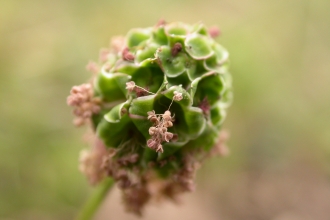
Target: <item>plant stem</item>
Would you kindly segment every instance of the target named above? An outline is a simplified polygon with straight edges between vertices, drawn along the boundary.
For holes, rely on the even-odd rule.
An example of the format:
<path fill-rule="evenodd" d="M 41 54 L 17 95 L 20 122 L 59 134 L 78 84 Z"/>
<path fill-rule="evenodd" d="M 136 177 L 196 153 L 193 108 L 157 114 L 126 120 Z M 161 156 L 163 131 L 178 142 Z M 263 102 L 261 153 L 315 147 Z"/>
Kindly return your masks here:
<path fill-rule="evenodd" d="M 110 190 L 114 183 L 113 179 L 109 178 L 106 178 L 95 190 L 84 206 L 76 219 L 77 220 L 91 220 L 94 216 L 99 207 L 105 198 L 109 190 Z"/>

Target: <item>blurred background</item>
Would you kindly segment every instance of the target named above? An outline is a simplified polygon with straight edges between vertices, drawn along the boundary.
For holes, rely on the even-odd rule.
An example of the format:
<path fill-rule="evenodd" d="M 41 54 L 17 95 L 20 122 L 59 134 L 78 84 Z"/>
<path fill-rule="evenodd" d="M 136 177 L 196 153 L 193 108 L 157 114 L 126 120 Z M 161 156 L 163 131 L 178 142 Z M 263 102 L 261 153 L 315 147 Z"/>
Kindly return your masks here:
<path fill-rule="evenodd" d="M 77 169 L 79 151 L 88 146 L 82 138 L 86 128 L 76 129 L 72 124 L 71 110 L 65 103 L 71 87 L 86 82 L 91 74 L 84 69 L 89 60 L 97 60 L 99 49 L 108 46 L 110 38 L 115 35 L 125 35 L 130 28 L 152 26 L 160 19 L 193 23 L 201 21 L 208 26 L 218 25 L 222 33 L 217 41 L 229 50 L 234 81 L 234 102 L 223 127 L 231 132 L 229 144 L 231 155 L 226 158 L 215 158 L 207 162 L 198 173 L 198 184 L 196 193 L 185 196 L 180 206 L 167 203 L 146 208 L 145 219 L 217 219 L 234 220 L 249 219 L 253 220 L 330 219 L 330 12 L 330 0 L 202 0 L 169 0 L 165 1 L 147 0 L 54 1 L 44 0 L 0 0 L 0 219 L 73 219 L 91 192 L 91 188 Z M 98 214 L 97 219 L 136 219 L 124 214 L 117 193 L 113 192 Z"/>

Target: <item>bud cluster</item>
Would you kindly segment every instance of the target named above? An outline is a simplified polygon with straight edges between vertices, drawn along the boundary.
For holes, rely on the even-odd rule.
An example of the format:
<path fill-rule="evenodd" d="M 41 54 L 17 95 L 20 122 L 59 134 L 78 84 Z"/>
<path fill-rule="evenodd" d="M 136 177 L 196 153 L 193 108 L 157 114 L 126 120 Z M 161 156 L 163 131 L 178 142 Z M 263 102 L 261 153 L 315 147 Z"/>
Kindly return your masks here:
<path fill-rule="evenodd" d="M 133 184 L 133 178 L 129 177 L 131 176 L 129 175 L 134 173 L 133 171 L 129 172 L 128 173 L 127 168 L 128 166 L 132 166 L 137 162 L 139 158 L 139 154 L 129 154 L 122 157 L 116 157 L 114 153 L 110 152 L 103 158 L 102 165 L 98 168 L 103 171 L 106 172 L 107 176 L 111 177 L 116 181 L 119 188 L 124 189 L 130 188 Z"/>
<path fill-rule="evenodd" d="M 104 179 L 107 175 L 104 169 L 101 168 L 103 164 L 104 158 L 107 157 L 108 153 L 102 141 L 98 139 L 94 140 L 93 148 L 89 150 L 85 149 L 80 152 L 79 163 L 79 170 L 86 176 L 88 180 L 91 185 L 95 185 L 97 184 Z"/>
<path fill-rule="evenodd" d="M 91 84 L 83 84 L 79 86 L 75 86 L 71 89 L 70 94 L 67 99 L 67 104 L 70 106 L 74 107 L 74 108 L 73 112 L 76 117 L 74 121 L 75 126 L 80 126 L 84 124 L 88 121 L 93 114 L 98 114 L 101 109 L 100 105 L 102 101 L 98 98 L 93 96 L 93 90 Z"/>
<path fill-rule="evenodd" d="M 175 175 L 174 176 L 175 180 L 178 184 L 184 193 L 184 191 L 194 191 L 195 189 L 195 183 L 194 183 L 196 172 L 199 167 L 199 161 L 198 163 L 194 157 L 194 156 L 187 154 L 183 159 L 183 166 L 179 172 Z"/>
<path fill-rule="evenodd" d="M 163 153 L 163 147 L 161 143 L 165 141 L 168 142 L 174 138 L 172 137 L 175 137 L 173 133 L 167 131 L 169 127 L 173 126 L 174 119 L 175 118 L 171 117 L 171 113 L 168 109 L 164 114 L 156 115 L 154 110 L 148 112 L 148 120 L 152 122 L 153 126 L 149 128 L 149 134 L 151 135 L 151 139 L 147 140 L 147 146 L 157 152 L 159 152 Z"/>

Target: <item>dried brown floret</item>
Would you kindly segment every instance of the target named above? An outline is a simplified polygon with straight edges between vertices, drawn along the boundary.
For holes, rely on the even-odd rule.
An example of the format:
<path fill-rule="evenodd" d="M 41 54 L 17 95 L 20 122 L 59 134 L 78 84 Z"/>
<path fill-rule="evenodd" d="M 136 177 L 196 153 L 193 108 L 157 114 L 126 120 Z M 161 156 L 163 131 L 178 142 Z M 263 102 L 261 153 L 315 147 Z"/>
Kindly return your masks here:
<path fill-rule="evenodd" d="M 182 51 L 182 44 L 178 42 L 174 44 L 171 50 L 171 52 L 172 56 L 176 56 L 178 53 Z"/>

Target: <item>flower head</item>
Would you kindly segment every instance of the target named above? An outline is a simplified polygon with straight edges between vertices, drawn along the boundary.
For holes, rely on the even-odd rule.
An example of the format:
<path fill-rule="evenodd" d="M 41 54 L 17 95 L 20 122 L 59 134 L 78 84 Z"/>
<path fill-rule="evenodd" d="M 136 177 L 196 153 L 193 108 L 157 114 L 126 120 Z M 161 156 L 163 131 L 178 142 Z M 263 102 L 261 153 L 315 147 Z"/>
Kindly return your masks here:
<path fill-rule="evenodd" d="M 196 171 L 201 163 L 206 159 L 216 154 L 224 155 L 228 152 L 224 143 L 225 135 L 218 135 L 232 96 L 230 75 L 228 71 L 228 52 L 213 39 L 219 34 L 219 30 L 214 28 L 207 29 L 203 24 L 190 25 L 182 23 L 167 23 L 162 20 L 157 25 L 145 29 L 141 28 L 133 29 L 124 37 L 114 37 L 111 41 L 109 48 L 102 49 L 100 53 L 99 62 L 90 62 L 87 69 L 94 73 L 89 83 L 73 87 L 67 100 L 67 105 L 72 106 L 76 125 L 81 125 L 88 122 L 101 141 L 103 147 L 102 151 L 93 145 L 92 149 L 82 153 L 80 164 L 80 169 L 86 176 L 90 183 L 95 185 L 107 177 L 112 178 L 122 192 L 124 203 L 128 211 L 141 215 L 144 206 L 153 198 L 163 196 L 174 199 L 181 193 L 191 191 L 195 188 L 194 180 Z"/>

